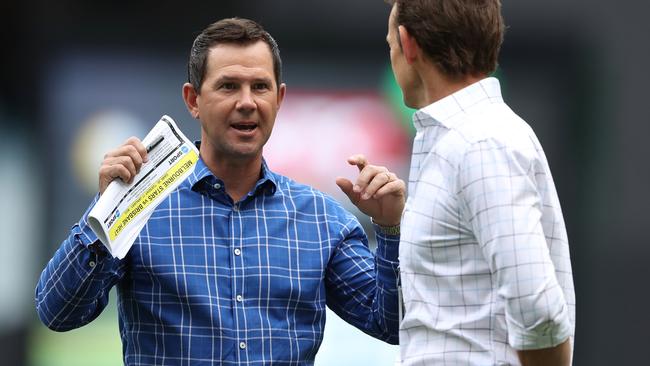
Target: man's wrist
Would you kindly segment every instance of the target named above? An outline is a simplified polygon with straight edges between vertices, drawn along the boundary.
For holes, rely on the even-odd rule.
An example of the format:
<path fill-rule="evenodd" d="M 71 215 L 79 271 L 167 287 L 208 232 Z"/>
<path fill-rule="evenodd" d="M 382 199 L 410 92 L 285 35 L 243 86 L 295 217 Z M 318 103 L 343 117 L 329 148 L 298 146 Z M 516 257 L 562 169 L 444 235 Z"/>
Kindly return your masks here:
<path fill-rule="evenodd" d="M 386 235 L 400 235 L 400 225 L 399 223 L 395 225 L 387 225 L 380 223 L 377 222 L 373 219 L 371 219 L 372 223 L 377 226 L 381 233 L 385 234 Z"/>

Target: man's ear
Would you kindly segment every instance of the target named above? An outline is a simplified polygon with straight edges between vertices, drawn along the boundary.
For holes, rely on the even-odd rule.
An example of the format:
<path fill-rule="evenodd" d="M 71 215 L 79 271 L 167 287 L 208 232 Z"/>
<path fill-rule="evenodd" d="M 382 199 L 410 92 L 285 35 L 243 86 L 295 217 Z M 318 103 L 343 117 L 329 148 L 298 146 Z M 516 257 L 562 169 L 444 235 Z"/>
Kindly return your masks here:
<path fill-rule="evenodd" d="M 280 107 L 284 99 L 286 92 L 286 85 L 285 83 L 281 83 L 278 90 L 277 98 L 277 102 L 278 108 Z"/>
<path fill-rule="evenodd" d="M 193 118 L 198 119 L 199 117 L 199 112 L 197 100 L 198 94 L 192 84 L 188 83 L 185 83 L 182 88 L 183 99 L 189 112 Z"/>
<path fill-rule="evenodd" d="M 419 56 L 420 49 L 415 39 L 410 35 L 408 31 L 404 26 L 400 25 L 398 28 L 399 38 L 403 53 L 408 64 L 413 64 Z"/>

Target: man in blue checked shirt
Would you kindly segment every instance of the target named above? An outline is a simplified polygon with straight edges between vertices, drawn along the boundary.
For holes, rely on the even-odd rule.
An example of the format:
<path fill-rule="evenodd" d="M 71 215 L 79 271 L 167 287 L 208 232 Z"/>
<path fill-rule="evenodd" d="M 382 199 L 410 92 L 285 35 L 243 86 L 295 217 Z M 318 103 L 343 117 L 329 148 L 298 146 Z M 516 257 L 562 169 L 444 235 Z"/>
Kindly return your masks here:
<path fill-rule="evenodd" d="M 64 331 L 83 326 L 96 318 L 107 304 L 109 290 L 116 285 L 124 363 L 128 365 L 210 365 L 311 365 L 322 340 L 327 306 L 351 324 L 374 337 L 396 345 L 398 338 L 398 300 L 397 291 L 399 224 L 405 200 L 405 183 L 385 168 L 371 165 L 360 154 L 347 160 L 361 170 L 355 182 L 339 177 L 336 182 L 360 210 L 373 218 L 378 245 L 375 255 L 367 247 L 367 237 L 356 218 L 331 198 L 322 193 L 269 170 L 261 152 L 271 133 L 277 113 L 287 89 L 281 81 L 281 62 L 277 44 L 269 34 L 253 21 L 242 19 L 224 19 L 209 26 L 194 41 L 189 60 L 189 82 L 183 85 L 183 97 L 191 115 L 201 122 L 200 159 L 193 173 L 157 208 L 123 261 L 110 257 L 87 224 L 87 211 L 44 269 L 36 289 L 36 307 L 42 322 L 55 331 Z M 100 195 L 113 179 L 131 180 L 147 157 L 146 150 L 138 138 L 132 138 L 106 155 L 99 172 Z"/>

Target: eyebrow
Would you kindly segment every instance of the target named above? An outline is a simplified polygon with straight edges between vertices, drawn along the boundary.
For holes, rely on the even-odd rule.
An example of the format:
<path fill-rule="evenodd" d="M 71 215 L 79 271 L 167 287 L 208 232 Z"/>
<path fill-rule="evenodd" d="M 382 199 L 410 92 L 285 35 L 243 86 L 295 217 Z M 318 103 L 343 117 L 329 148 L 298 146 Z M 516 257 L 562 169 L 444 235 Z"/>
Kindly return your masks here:
<path fill-rule="evenodd" d="M 233 81 L 237 81 L 248 80 L 248 78 L 244 77 L 235 76 L 229 75 L 224 75 L 216 79 L 216 83 L 226 82 Z M 271 84 L 272 83 L 272 79 L 271 78 L 263 77 L 256 77 L 252 79 L 252 82 L 256 83 L 263 82 Z"/>

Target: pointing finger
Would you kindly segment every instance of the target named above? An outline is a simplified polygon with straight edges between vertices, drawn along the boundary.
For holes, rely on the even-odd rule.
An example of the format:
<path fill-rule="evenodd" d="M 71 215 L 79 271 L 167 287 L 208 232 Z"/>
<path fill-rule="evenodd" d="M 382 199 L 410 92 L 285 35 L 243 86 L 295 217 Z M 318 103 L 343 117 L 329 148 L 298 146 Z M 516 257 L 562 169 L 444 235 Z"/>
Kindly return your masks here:
<path fill-rule="evenodd" d="M 357 167 L 360 172 L 364 169 L 367 164 L 368 166 L 368 162 L 365 156 L 361 154 L 357 154 L 350 156 L 347 160 L 347 162 L 351 165 L 356 165 Z"/>

